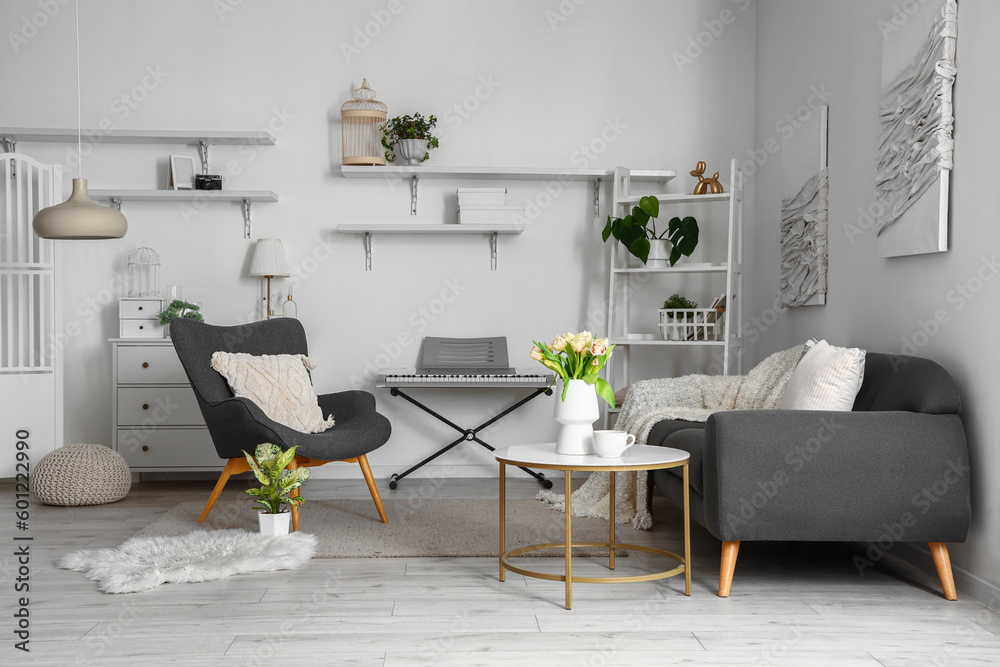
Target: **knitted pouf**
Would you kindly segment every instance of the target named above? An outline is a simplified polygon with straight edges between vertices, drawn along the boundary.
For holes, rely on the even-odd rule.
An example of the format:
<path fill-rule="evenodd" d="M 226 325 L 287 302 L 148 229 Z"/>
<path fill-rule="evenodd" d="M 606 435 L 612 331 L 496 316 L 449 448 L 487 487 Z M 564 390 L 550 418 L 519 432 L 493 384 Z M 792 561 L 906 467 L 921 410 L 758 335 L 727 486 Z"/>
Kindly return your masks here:
<path fill-rule="evenodd" d="M 35 467 L 30 479 L 31 492 L 37 500 L 47 505 L 70 506 L 94 505 L 115 502 L 125 497 L 131 487 L 131 474 L 127 463 L 121 455 L 106 446 L 91 444 L 73 444 L 55 450 L 44 456 Z"/>

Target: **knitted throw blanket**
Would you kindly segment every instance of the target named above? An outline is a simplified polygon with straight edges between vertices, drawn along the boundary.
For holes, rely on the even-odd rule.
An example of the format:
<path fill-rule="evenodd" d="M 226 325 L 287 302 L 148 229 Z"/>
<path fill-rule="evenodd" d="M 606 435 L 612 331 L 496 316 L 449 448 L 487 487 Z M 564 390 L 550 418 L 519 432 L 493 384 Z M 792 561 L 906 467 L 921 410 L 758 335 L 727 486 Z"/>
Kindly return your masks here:
<path fill-rule="evenodd" d="M 656 423 L 670 419 L 704 423 L 712 413 L 727 410 L 777 409 L 784 389 L 804 350 L 804 346 L 800 345 L 771 355 L 744 376 L 722 376 L 690 375 L 681 377 L 640 381 L 630 387 L 614 428 L 635 434 L 637 444 L 646 444 L 649 433 Z M 633 528 L 648 530 L 654 524 L 649 510 L 650 490 L 647 471 L 616 472 L 615 523 L 632 523 Z M 610 473 L 596 471 L 572 496 L 572 515 L 610 519 Z M 565 496 L 551 491 L 540 491 L 536 498 L 550 504 L 552 509 L 565 512 Z"/>

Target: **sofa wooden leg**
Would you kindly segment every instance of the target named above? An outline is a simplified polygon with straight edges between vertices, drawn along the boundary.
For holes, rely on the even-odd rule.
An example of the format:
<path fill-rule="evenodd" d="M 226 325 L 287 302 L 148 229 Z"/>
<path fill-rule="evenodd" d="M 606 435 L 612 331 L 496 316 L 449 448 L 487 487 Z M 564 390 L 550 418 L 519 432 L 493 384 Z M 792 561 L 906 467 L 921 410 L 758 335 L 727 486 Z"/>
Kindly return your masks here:
<path fill-rule="evenodd" d="M 736 564 L 740 541 L 723 541 L 719 583 L 718 597 L 725 597 L 729 596 Z"/>
<path fill-rule="evenodd" d="M 940 542 L 929 542 L 928 544 L 933 558 L 942 587 L 945 599 L 954 601 L 957 600 L 957 591 L 955 586 L 948 548 L 946 543 Z"/>
<path fill-rule="evenodd" d="M 387 515 L 384 508 L 374 479 L 369 465 L 365 455 L 357 456 L 357 460 L 361 468 L 382 523 L 388 523 Z"/>
<path fill-rule="evenodd" d="M 230 476 L 236 474 L 249 470 L 249 466 L 244 458 L 230 458 L 221 474 L 213 491 L 198 521 L 200 523 L 205 522 L 226 484 Z"/>

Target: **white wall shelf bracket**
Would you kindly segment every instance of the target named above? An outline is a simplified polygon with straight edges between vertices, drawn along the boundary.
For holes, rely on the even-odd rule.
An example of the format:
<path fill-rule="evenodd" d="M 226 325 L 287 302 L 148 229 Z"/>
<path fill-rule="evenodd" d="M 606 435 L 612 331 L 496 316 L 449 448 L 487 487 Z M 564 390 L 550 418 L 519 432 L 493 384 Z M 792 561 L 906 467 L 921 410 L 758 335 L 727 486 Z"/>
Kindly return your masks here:
<path fill-rule="evenodd" d="M 3 136 L 2 141 L 4 145 L 4 152 L 11 153 L 16 153 L 16 146 L 17 142 L 16 138 L 9 136 Z M 16 180 L 17 176 L 16 171 L 16 160 L 12 159 L 10 161 L 10 176 L 11 180 Z"/>
<path fill-rule="evenodd" d="M 418 176 L 414 173 L 411 177 L 410 189 L 411 199 L 411 215 L 417 215 L 418 187 Z"/>
<path fill-rule="evenodd" d="M 594 192 L 593 196 L 594 206 L 594 216 L 597 220 L 600 216 L 600 190 L 602 179 L 599 177 L 594 180 Z"/>
<path fill-rule="evenodd" d="M 110 200 L 112 207 L 116 210 L 120 212 L 122 204 L 122 199 L 117 197 L 111 197 Z"/>
<path fill-rule="evenodd" d="M 372 234 L 369 230 L 364 233 L 365 261 L 366 262 L 365 271 L 372 271 Z"/>
<path fill-rule="evenodd" d="M 198 143 L 199 152 L 202 166 L 202 174 L 209 174 L 209 144 L 204 140 L 200 140 Z"/>
<path fill-rule="evenodd" d="M 251 201 L 248 199 L 242 199 L 242 208 L 244 223 L 244 238 L 249 239 L 251 238 L 251 225 L 252 221 L 251 216 Z"/>
<path fill-rule="evenodd" d="M 497 256 L 498 236 L 498 232 L 493 231 L 490 236 L 491 264 L 491 270 L 496 271 L 497 269 Z"/>

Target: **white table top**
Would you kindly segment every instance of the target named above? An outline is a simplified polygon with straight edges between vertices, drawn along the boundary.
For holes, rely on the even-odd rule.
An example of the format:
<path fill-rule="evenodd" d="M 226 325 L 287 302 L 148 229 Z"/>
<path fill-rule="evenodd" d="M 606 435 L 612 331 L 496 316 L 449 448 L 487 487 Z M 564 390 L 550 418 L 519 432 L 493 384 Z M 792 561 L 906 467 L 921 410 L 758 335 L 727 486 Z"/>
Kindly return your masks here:
<path fill-rule="evenodd" d="M 561 455 L 555 453 L 555 443 L 515 445 L 505 449 L 498 449 L 495 453 L 497 460 L 509 464 L 564 470 L 635 470 L 664 468 L 684 464 L 689 458 L 689 452 L 672 448 L 646 445 L 633 445 L 625 450 L 621 457 L 607 458 L 594 455 Z"/>

